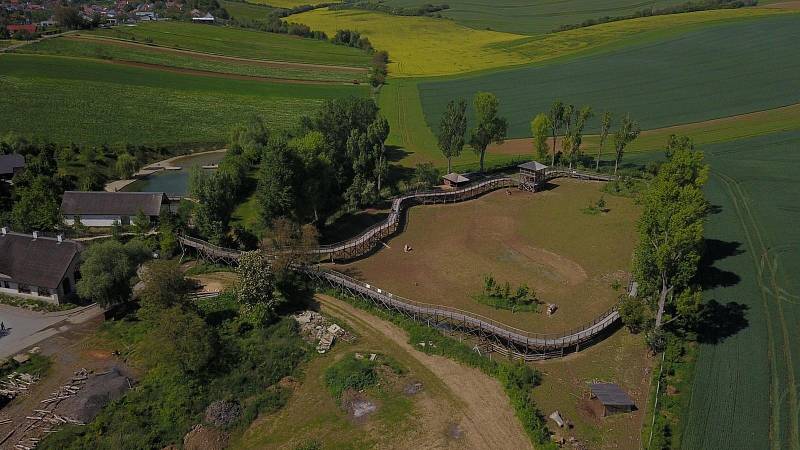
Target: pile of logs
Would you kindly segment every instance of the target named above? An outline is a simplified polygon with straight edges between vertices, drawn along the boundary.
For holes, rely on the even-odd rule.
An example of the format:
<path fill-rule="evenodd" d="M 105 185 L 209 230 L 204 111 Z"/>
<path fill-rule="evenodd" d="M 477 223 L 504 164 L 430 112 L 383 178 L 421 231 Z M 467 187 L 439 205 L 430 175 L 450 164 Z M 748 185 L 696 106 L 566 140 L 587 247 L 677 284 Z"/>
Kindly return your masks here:
<path fill-rule="evenodd" d="M 52 393 L 49 398 L 41 401 L 41 403 L 47 404 L 56 403 L 75 395 L 76 395 L 88 378 L 88 372 L 85 368 L 75 372 L 69 383 L 60 387 L 57 391 Z"/>
<path fill-rule="evenodd" d="M 11 399 L 15 398 L 18 395 L 27 392 L 30 386 L 34 384 L 39 380 L 38 376 L 24 373 L 13 372 L 6 377 L 7 379 L 0 381 L 0 394 Z"/>

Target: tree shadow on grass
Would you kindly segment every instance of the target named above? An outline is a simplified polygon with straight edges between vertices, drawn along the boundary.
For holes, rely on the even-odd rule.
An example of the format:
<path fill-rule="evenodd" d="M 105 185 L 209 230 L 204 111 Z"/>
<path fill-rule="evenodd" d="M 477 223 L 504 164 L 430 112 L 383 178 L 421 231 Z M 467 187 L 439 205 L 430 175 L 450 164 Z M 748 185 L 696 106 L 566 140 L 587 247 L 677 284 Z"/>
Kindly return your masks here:
<path fill-rule="evenodd" d="M 741 281 L 741 277 L 737 274 L 733 272 L 721 269 L 715 266 L 716 263 L 729 257 L 736 256 L 744 253 L 741 242 L 729 241 L 724 241 L 716 239 L 706 239 L 704 243 L 705 247 L 705 251 L 702 259 L 700 263 L 697 275 L 697 281 L 703 290 L 707 290 L 719 287 L 730 287 L 736 285 Z"/>
<path fill-rule="evenodd" d="M 715 300 L 711 300 L 703 305 L 697 323 L 697 338 L 698 342 L 709 344 L 717 344 L 722 342 L 727 338 L 734 335 L 748 326 L 749 322 L 745 315 L 750 306 L 735 302 L 730 302 L 723 304 Z"/>

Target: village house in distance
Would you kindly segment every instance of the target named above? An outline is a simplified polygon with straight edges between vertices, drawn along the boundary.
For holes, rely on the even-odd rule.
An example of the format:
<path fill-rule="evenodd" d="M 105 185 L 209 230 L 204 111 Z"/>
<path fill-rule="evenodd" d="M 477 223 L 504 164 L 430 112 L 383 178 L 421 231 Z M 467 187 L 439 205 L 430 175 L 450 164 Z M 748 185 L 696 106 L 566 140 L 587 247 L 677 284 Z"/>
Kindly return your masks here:
<path fill-rule="evenodd" d="M 36 232 L 25 234 L 11 232 L 4 226 L 0 231 L 0 294 L 29 298 L 55 304 L 65 303 L 75 292 L 76 281 L 79 276 L 77 271 L 81 246 L 76 242 L 63 239 L 60 235 L 54 238 L 41 236 Z"/>
<path fill-rule="evenodd" d="M 151 223 L 157 220 L 162 211 L 167 211 L 169 207 L 169 198 L 162 192 L 96 192 L 66 191 L 62 197 L 61 211 L 65 225 L 74 225 L 77 218 L 83 226 L 92 227 L 110 227 L 116 224 L 129 225 L 140 212 L 149 218 Z"/>

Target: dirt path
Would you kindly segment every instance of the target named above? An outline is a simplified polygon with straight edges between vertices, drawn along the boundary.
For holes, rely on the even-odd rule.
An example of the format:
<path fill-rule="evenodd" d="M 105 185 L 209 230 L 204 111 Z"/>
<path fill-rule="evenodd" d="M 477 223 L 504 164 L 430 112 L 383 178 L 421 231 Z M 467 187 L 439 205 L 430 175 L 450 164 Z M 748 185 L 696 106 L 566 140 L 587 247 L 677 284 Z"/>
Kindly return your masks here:
<path fill-rule="evenodd" d="M 214 54 L 185 49 L 169 47 L 165 47 L 153 44 L 144 44 L 112 38 L 74 34 L 67 39 L 102 42 L 123 47 L 136 48 L 145 48 L 166 53 L 174 53 L 190 55 L 212 61 L 237 61 L 257 65 L 264 67 L 285 68 L 310 69 L 318 69 L 341 72 L 363 73 L 368 71 L 368 68 L 306 63 L 301 63 L 284 61 L 255 59 Z"/>
<path fill-rule="evenodd" d="M 457 399 L 464 403 L 464 417 L 460 425 L 465 431 L 465 448 L 476 449 L 532 449 L 531 444 L 519 421 L 516 417 L 507 397 L 498 381 L 475 369 L 464 366 L 444 357 L 429 355 L 415 349 L 407 342 L 408 336 L 403 330 L 392 324 L 354 307 L 345 302 L 326 295 L 317 295 L 323 311 L 347 320 L 355 329 L 366 328 L 378 331 L 400 347 L 438 377 Z"/>

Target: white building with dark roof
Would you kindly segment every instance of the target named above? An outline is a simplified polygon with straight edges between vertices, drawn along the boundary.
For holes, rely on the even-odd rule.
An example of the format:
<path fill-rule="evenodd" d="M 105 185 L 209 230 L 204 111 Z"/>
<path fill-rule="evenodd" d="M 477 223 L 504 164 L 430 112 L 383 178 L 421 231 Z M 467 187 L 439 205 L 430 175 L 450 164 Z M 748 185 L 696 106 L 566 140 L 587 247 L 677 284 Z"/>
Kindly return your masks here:
<path fill-rule="evenodd" d="M 169 207 L 169 200 L 163 192 L 94 192 L 66 191 L 62 197 L 61 212 L 66 225 L 73 225 L 77 217 L 84 226 L 91 227 L 110 227 L 117 223 L 123 225 L 129 225 L 136 216 L 141 212 L 153 222 L 158 218 L 162 211 L 167 211 Z"/>
<path fill-rule="evenodd" d="M 79 243 L 58 237 L 54 238 L 40 236 L 35 232 L 31 234 L 13 233 L 2 227 L 0 231 L 0 294 L 29 298 L 56 304 L 64 303 L 75 293 L 76 279 L 81 247 Z"/>

